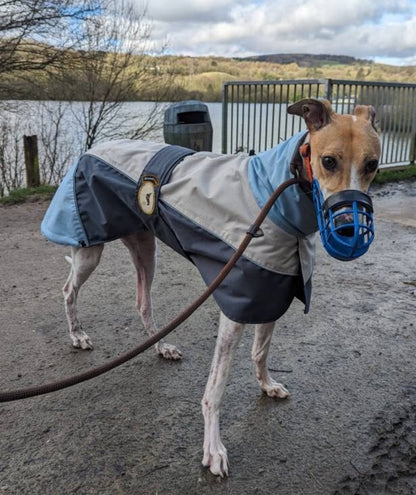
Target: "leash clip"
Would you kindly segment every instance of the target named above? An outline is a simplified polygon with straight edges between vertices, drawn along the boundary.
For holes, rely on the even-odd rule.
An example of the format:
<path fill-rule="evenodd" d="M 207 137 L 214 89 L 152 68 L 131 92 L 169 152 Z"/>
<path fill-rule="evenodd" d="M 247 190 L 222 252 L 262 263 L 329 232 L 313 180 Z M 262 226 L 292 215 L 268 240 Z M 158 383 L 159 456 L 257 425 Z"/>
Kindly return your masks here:
<path fill-rule="evenodd" d="M 257 238 L 265 236 L 264 235 L 264 233 L 261 228 L 260 228 L 253 224 L 254 225 L 251 225 L 249 229 L 246 233 L 252 236 L 253 238 Z"/>

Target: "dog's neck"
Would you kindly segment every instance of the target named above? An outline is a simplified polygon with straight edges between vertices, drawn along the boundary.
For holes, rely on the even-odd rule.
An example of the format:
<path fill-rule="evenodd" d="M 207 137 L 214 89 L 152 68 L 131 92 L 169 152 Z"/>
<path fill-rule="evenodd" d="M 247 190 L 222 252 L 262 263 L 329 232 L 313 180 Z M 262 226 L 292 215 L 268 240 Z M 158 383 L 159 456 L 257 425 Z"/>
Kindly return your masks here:
<path fill-rule="evenodd" d="M 295 175 L 300 176 L 296 171 L 303 168 L 302 158 L 298 151 L 305 141 L 306 131 L 295 135 L 288 140 L 271 149 L 258 154 L 250 159 L 248 170 L 249 184 L 259 207 L 262 208 L 273 192 L 281 183 Z M 281 228 L 291 235 L 304 237 L 316 231 L 317 227 L 316 217 L 311 196 L 311 184 L 306 180 L 286 191 L 276 202 L 268 214 L 268 218 Z"/>

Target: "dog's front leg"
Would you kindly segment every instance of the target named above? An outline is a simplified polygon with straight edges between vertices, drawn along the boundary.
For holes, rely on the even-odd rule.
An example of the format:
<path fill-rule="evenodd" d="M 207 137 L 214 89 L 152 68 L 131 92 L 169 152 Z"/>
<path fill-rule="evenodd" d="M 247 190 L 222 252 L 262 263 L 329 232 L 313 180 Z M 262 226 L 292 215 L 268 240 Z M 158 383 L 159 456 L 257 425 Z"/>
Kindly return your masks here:
<path fill-rule="evenodd" d="M 267 358 L 275 323 L 274 321 L 270 323 L 255 325 L 255 336 L 252 351 L 252 358 L 255 364 L 255 368 L 256 376 L 260 386 L 261 390 L 271 397 L 286 398 L 290 395 L 287 389 L 282 384 L 278 383 L 272 379 L 269 373 L 267 362 Z"/>
<path fill-rule="evenodd" d="M 212 363 L 209 377 L 202 402 L 202 407 L 205 424 L 203 465 L 209 467 L 211 472 L 215 475 L 223 476 L 228 475 L 228 469 L 229 465 L 226 449 L 222 443 L 220 438 L 219 423 L 219 408 L 224 392 L 232 361 L 235 350 L 240 340 L 244 326 L 230 320 L 221 312 L 218 334 L 214 356 Z"/>

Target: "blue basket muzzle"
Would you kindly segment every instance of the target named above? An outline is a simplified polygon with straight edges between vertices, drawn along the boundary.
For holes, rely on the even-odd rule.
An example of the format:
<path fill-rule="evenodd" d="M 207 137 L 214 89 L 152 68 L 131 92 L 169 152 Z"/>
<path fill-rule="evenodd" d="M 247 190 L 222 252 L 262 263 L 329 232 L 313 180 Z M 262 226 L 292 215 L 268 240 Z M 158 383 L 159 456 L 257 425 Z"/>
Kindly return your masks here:
<path fill-rule="evenodd" d="M 331 195 L 324 201 L 318 180 L 312 179 L 313 198 L 321 239 L 328 254 L 339 260 L 346 261 L 355 259 L 366 253 L 374 237 L 373 208 L 371 198 L 366 194 L 357 190 L 345 190 Z"/>

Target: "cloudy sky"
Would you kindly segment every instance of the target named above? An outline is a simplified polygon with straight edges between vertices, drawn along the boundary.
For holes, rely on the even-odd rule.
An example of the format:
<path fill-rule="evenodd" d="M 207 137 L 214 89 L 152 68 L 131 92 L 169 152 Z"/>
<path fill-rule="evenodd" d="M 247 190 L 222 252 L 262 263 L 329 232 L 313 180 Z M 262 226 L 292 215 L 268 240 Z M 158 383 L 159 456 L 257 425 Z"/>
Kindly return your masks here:
<path fill-rule="evenodd" d="M 148 17 L 152 20 L 154 41 L 162 43 L 167 41 L 169 54 L 240 56 L 274 53 L 303 53 L 348 55 L 398 65 L 416 65 L 416 0 L 147 0 Z"/>

